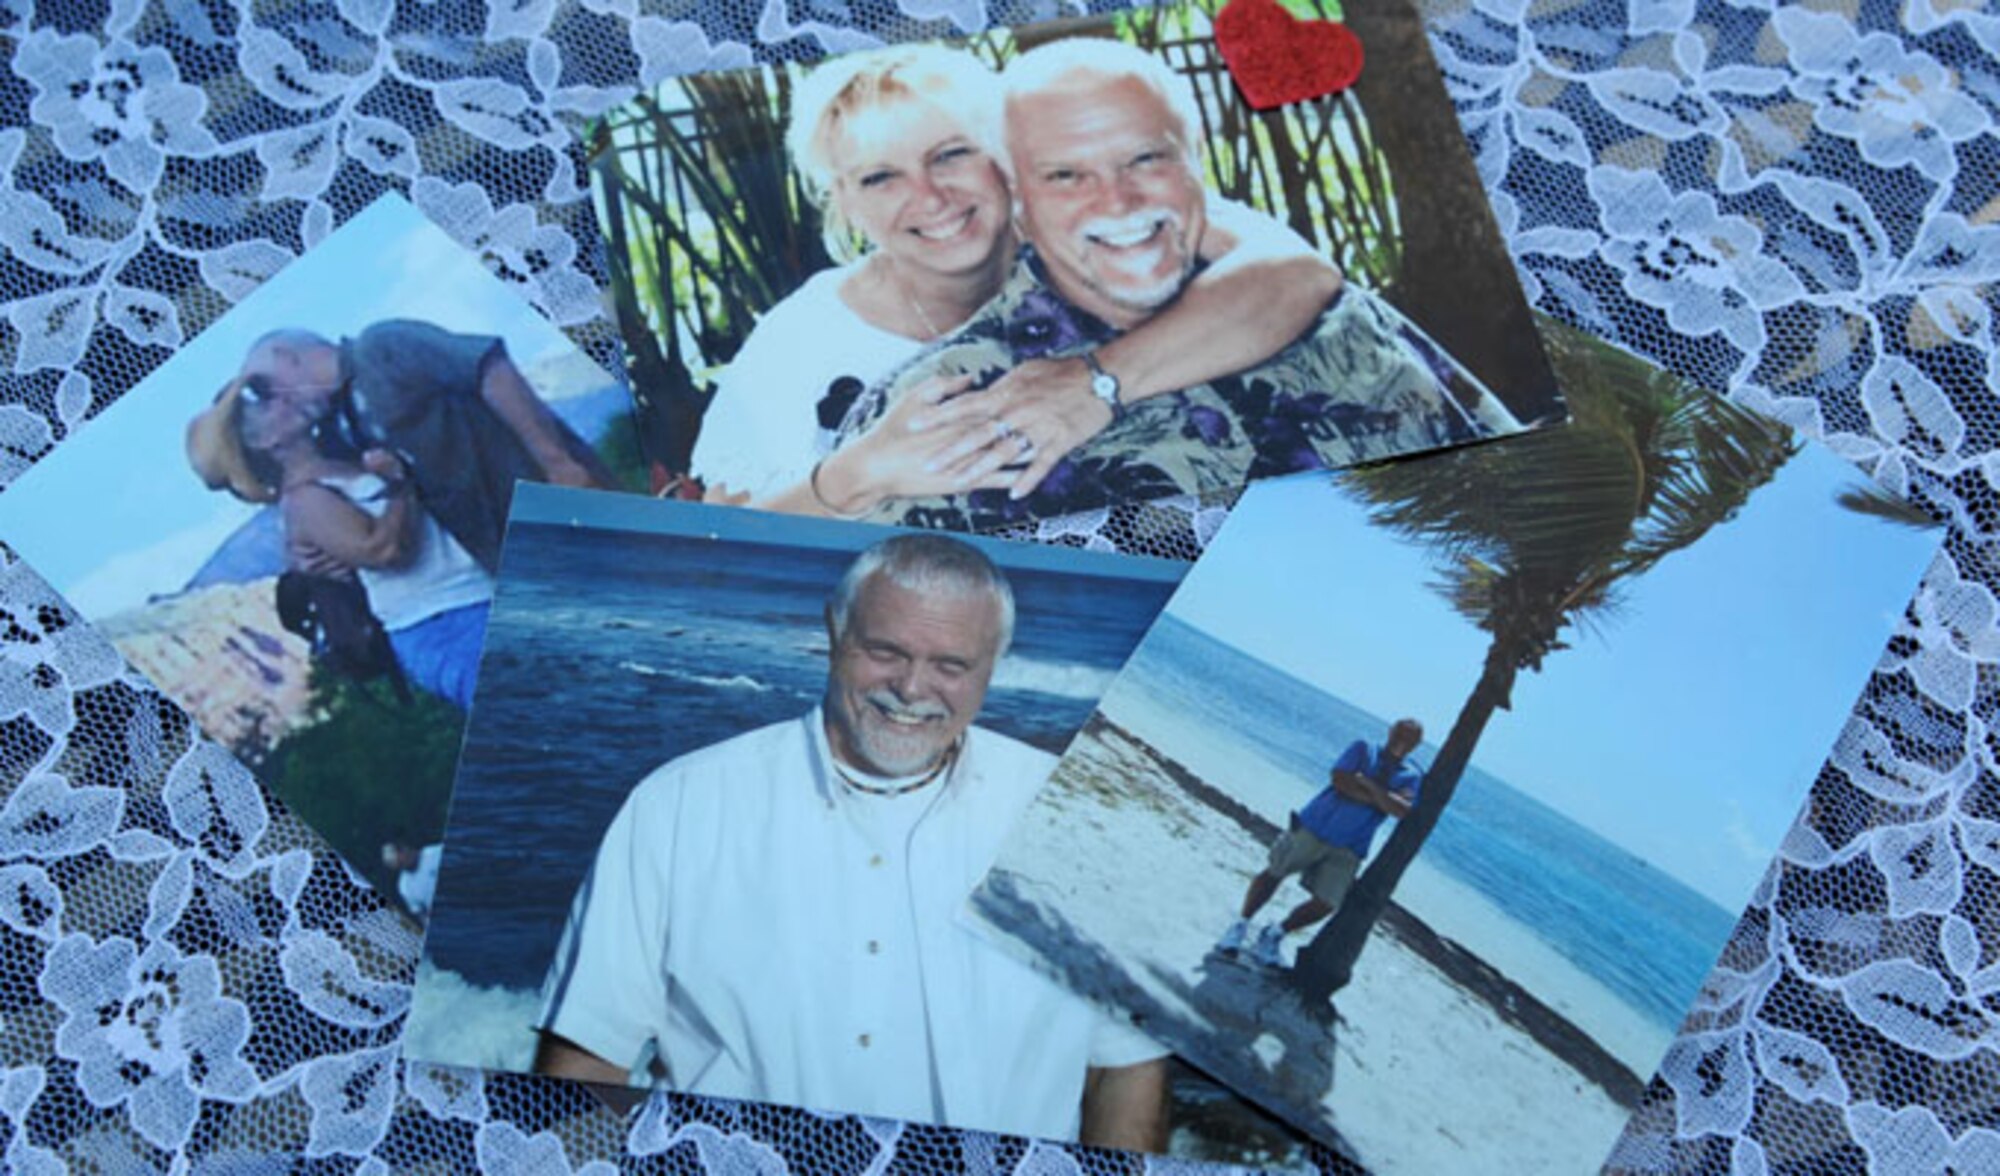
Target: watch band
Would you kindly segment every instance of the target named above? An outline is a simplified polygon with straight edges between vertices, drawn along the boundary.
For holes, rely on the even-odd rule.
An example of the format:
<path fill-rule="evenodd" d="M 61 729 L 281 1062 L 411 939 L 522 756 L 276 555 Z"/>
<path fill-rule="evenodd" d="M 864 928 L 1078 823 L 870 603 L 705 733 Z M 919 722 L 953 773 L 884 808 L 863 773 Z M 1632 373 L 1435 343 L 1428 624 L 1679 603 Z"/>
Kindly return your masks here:
<path fill-rule="evenodd" d="M 1094 395 L 1108 407 L 1114 421 L 1121 416 L 1125 407 L 1120 397 L 1121 386 L 1117 377 L 1105 369 L 1099 361 L 1094 350 L 1088 350 L 1081 353 L 1081 357 L 1091 375 L 1090 386 Z"/>

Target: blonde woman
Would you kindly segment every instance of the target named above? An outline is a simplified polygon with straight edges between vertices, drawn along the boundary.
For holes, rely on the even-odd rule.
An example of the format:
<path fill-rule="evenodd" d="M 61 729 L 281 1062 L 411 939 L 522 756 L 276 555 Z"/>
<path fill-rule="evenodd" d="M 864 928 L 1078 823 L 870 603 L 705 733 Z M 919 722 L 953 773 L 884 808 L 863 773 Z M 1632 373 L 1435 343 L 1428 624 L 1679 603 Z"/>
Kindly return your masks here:
<path fill-rule="evenodd" d="M 997 79 L 985 65 L 964 52 L 918 45 L 852 55 L 819 67 L 796 88 L 786 147 L 823 212 L 829 246 L 845 263 L 816 275 L 763 316 L 722 378 L 694 452 L 693 469 L 710 483 L 710 497 L 803 514 L 859 514 L 891 499 L 982 489 L 1026 490 L 1019 471 L 982 460 L 1007 437 L 970 440 L 983 422 L 925 428 L 924 412 L 970 386 L 968 380 L 938 380 L 904 399 L 865 436 L 833 452 L 832 437 L 855 398 L 963 324 L 999 290 L 1020 260 L 1012 193 L 999 144 L 1002 101 Z M 1297 238 L 1259 217 L 1247 216 L 1210 229 L 1200 247 L 1206 267 L 1171 308 L 1095 353 L 1134 399 L 1202 382 L 1268 358 L 1310 326 L 1340 286 L 1340 273 Z M 1002 390 L 1032 384 L 1072 403 L 1094 404 L 1088 367 L 1070 360 L 1026 363 L 992 386 Z"/>

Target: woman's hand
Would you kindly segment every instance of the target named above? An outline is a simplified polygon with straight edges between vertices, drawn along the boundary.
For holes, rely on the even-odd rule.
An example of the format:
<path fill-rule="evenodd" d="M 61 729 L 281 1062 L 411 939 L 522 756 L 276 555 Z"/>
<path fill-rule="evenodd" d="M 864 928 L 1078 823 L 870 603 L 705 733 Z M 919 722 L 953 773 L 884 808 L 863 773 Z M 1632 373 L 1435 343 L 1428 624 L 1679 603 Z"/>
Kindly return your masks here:
<path fill-rule="evenodd" d="M 973 381 L 970 376 L 928 378 L 906 390 L 884 416 L 862 435 L 821 462 L 813 489 L 821 506 L 840 514 L 862 514 L 888 499 L 923 497 L 982 489 L 1012 488 L 1017 475 L 999 467 L 1022 457 L 1018 443 L 998 440 L 990 429 L 977 444 L 968 444 L 962 430 L 927 426 L 926 419 L 960 402 L 981 399 L 988 393 L 966 395 Z"/>
<path fill-rule="evenodd" d="M 1091 371 L 1080 357 L 1026 360 L 979 394 L 960 397 L 911 419 L 910 428 L 946 434 L 951 441 L 939 450 L 938 465 L 975 480 L 985 480 L 1006 465 L 1026 463 L 1013 477 L 1010 496 L 1017 499 L 1030 495 L 1059 460 L 1106 428 L 1114 418 L 1111 408 L 1093 392 Z"/>

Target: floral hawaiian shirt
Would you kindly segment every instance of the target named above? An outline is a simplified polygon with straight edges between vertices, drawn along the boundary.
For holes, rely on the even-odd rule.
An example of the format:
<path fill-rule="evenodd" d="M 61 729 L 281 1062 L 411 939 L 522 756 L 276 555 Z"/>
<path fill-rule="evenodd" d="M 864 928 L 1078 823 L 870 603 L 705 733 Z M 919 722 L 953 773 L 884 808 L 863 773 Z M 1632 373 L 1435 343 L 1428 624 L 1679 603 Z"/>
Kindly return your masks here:
<path fill-rule="evenodd" d="M 1512 413 L 1415 325 L 1374 293 L 1348 282 L 1307 333 L 1257 367 L 1192 388 L 1148 398 L 1124 409 L 1112 424 L 1062 458 L 1033 493 L 1017 501 L 1000 489 L 886 502 L 868 517 L 876 521 L 940 529 L 984 531 L 1039 519 L 1175 495 L 1213 496 L 1259 478 L 1312 469 L 1334 468 L 1521 430 Z M 1026 250 L 999 294 L 953 335 L 937 343 L 858 399 L 840 427 L 835 447 L 861 436 L 903 393 L 932 376 L 973 375 L 975 395 L 1021 361 L 1072 356 L 1105 343 L 1115 330 L 1064 300 L 1046 281 L 1031 248 Z"/>

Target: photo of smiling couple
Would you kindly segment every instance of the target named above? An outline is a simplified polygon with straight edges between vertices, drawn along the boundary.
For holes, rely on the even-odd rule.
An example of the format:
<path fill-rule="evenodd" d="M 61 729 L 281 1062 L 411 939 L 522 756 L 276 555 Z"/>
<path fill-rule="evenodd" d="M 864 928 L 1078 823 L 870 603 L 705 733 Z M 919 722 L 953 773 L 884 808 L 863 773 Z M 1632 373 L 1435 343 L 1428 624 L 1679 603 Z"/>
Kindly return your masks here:
<path fill-rule="evenodd" d="M 983 530 L 1170 495 L 1219 496 L 1263 476 L 1344 465 L 1509 433 L 1562 418 L 1561 404 L 1520 294 L 1433 306 L 1398 306 L 1399 278 L 1426 226 L 1404 222 L 1392 140 L 1348 93 L 1255 115 L 1244 107 L 1215 52 L 1205 13 L 1193 8 L 1120 15 L 1058 30 L 996 30 L 959 47 L 897 46 L 840 57 L 803 72 L 757 71 L 679 79 L 603 125 L 596 177 L 619 311 L 657 476 L 686 496 L 781 511 L 962 530 Z M 1461 142 L 1437 174 L 1466 176 L 1463 216 L 1505 261 Z M 1479 319 L 1454 333 L 1502 359 L 1480 365 L 1445 348 L 1436 318 Z M 715 163 L 703 183 L 673 159 Z"/>

